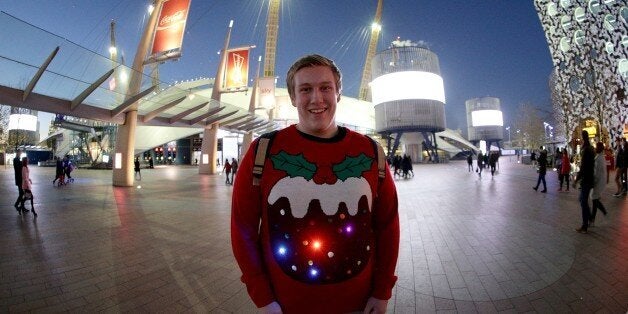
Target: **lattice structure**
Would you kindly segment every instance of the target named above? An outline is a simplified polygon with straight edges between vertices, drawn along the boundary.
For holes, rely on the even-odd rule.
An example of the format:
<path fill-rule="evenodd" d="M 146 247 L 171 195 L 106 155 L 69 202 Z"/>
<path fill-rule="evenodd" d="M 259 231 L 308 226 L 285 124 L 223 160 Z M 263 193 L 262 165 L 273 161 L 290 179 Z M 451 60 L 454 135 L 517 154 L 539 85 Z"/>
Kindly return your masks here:
<path fill-rule="evenodd" d="M 585 120 L 594 121 L 601 129 L 597 135 L 601 141 L 608 141 L 608 137 L 622 136 L 628 120 L 628 101 L 625 96 L 628 79 L 628 9 L 626 1 L 612 0 L 535 0 L 534 4 L 544 29 L 552 57 L 554 68 L 550 82 L 554 107 L 561 110 L 567 141 L 578 135 L 573 133 L 583 126 Z"/>
<path fill-rule="evenodd" d="M 269 3 L 268 19 L 267 24 L 267 31 L 265 48 L 264 63 L 264 77 L 274 77 L 275 73 L 275 68 L 276 48 L 278 36 L 279 24 L 279 18 L 280 0 L 270 0 Z"/>

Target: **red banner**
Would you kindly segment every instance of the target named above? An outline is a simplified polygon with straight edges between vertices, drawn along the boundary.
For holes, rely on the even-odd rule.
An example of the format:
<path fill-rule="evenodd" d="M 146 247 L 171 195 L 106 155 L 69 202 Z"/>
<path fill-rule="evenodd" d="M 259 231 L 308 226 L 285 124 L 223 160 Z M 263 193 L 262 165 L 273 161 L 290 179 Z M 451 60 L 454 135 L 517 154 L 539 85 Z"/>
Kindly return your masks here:
<path fill-rule="evenodd" d="M 238 90 L 247 88 L 249 60 L 249 51 L 250 47 L 243 48 L 238 48 L 227 50 L 227 66 L 225 73 L 225 77 L 223 89 L 228 90 L 238 89 Z"/>
<path fill-rule="evenodd" d="M 169 0 L 164 3 L 158 19 L 153 42 L 151 61 L 162 61 L 167 59 L 179 57 L 181 54 L 181 47 L 191 0 Z"/>

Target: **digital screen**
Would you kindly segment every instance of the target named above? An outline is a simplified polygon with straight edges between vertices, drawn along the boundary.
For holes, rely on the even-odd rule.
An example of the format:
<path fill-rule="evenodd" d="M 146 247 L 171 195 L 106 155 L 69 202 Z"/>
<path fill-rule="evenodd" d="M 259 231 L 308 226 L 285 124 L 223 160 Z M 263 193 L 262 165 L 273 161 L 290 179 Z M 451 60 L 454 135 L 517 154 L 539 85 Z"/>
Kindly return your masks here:
<path fill-rule="evenodd" d="M 485 126 L 503 126 L 503 119 L 502 112 L 498 110 L 480 110 L 471 112 L 472 116 L 472 127 Z"/>
<path fill-rule="evenodd" d="M 433 73 L 417 71 L 405 71 L 386 74 L 377 78 L 371 82 L 372 100 L 375 105 L 386 102 L 407 99 L 422 99 L 433 100 L 445 103 L 444 87 L 442 78 L 438 75 Z"/>
<path fill-rule="evenodd" d="M 16 129 L 32 131 L 37 131 L 37 116 L 32 115 L 28 114 L 11 114 L 9 117 L 9 122 L 8 129 L 11 130 L 16 130 Z"/>

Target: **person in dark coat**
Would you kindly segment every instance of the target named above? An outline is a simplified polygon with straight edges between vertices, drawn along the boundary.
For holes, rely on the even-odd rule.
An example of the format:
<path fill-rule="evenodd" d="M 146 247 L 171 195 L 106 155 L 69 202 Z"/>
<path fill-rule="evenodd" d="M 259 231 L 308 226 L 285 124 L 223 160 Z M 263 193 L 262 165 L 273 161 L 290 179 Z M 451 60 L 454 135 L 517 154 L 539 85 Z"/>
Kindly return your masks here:
<path fill-rule="evenodd" d="M 473 171 L 473 167 L 472 163 L 473 163 L 472 153 L 469 153 L 469 155 L 467 157 L 468 171 L 471 172 Z"/>
<path fill-rule="evenodd" d="M 498 152 L 491 152 L 489 156 L 489 164 L 491 172 L 491 174 L 493 177 L 496 170 L 496 167 L 499 154 Z"/>
<path fill-rule="evenodd" d="M 480 150 L 477 156 L 477 166 L 476 171 L 478 174 L 481 179 L 481 177 L 482 171 L 484 167 L 484 156 L 481 151 Z"/>
<path fill-rule="evenodd" d="M 136 157 L 134 161 L 134 176 L 136 179 L 141 180 L 141 174 L 139 158 L 140 157 Z"/>
<path fill-rule="evenodd" d="M 579 199 L 581 207 L 582 217 L 582 223 L 581 227 L 576 229 L 577 232 L 586 234 L 588 229 L 591 212 L 589 204 L 589 195 L 594 185 L 594 172 L 595 154 L 589 140 L 589 135 L 587 131 L 583 129 L 582 134 L 583 145 L 581 152 L 581 161 L 580 170 L 578 173 L 574 184 L 580 183 L 581 189 Z"/>
<path fill-rule="evenodd" d="M 59 181 L 58 185 L 63 185 L 64 183 L 64 169 L 62 160 L 59 157 L 55 156 L 55 165 L 56 169 L 55 174 L 55 178 L 52 183 L 55 184 L 58 179 Z"/>
<path fill-rule="evenodd" d="M 15 176 L 15 184 L 18 188 L 18 197 L 15 202 L 14 205 L 19 215 L 22 212 L 26 213 L 30 210 L 28 210 L 19 204 L 22 204 L 22 200 L 24 195 L 24 191 L 22 187 L 22 162 L 20 158 L 22 151 L 21 149 L 16 150 L 16 155 L 13 160 L 13 164 Z"/>
<path fill-rule="evenodd" d="M 545 177 L 547 169 L 547 151 L 541 145 L 539 155 L 537 159 L 538 167 L 538 178 L 536 186 L 532 188 L 536 191 L 536 189 L 537 191 L 541 182 L 543 183 L 543 189 L 540 193 L 546 193 L 547 191 L 546 182 Z"/>

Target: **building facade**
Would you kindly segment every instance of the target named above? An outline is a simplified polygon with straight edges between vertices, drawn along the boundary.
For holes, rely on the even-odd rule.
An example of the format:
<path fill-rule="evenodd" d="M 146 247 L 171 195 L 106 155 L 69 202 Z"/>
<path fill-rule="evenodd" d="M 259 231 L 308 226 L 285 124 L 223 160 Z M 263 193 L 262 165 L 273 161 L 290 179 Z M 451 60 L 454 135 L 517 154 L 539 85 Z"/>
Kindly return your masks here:
<path fill-rule="evenodd" d="M 614 143 L 611 139 L 620 136 L 628 136 L 628 101 L 626 97 L 628 78 L 628 5 L 626 1 L 614 0 L 535 0 L 534 4 L 546 35 L 555 71 L 551 74 L 550 85 L 552 92 L 552 100 L 564 127 L 566 140 L 570 142 L 579 137 L 580 130 L 587 129 L 591 136 L 606 143 Z"/>

